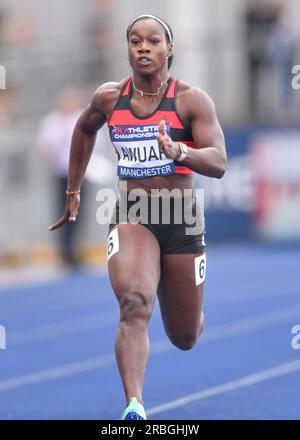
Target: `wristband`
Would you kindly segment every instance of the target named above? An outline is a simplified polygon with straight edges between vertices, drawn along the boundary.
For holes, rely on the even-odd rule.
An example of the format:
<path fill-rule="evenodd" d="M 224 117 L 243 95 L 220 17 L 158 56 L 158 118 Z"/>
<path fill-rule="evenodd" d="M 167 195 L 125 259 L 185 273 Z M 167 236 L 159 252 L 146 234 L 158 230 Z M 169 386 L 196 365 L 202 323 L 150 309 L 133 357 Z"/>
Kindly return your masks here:
<path fill-rule="evenodd" d="M 179 145 L 180 155 L 176 160 L 176 161 L 180 162 L 184 160 L 187 157 L 188 153 L 188 147 L 184 144 L 180 142 L 177 144 Z"/>

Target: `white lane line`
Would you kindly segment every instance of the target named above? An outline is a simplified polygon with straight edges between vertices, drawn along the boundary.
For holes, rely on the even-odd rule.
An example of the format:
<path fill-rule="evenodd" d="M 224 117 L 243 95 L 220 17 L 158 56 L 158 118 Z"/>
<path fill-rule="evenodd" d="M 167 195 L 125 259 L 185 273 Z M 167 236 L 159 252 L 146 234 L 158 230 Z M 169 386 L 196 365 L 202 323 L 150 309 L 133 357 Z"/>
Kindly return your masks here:
<path fill-rule="evenodd" d="M 300 306 L 293 306 L 286 308 L 273 311 L 266 313 L 257 314 L 246 318 L 209 328 L 207 332 L 202 335 L 202 342 L 208 342 L 233 336 L 248 333 L 277 325 L 288 323 L 290 320 L 299 319 L 300 313 Z M 200 343 L 201 345 L 201 338 Z"/>
<path fill-rule="evenodd" d="M 207 389 L 202 391 L 190 394 L 178 399 L 151 408 L 147 411 L 147 415 L 152 415 L 183 406 L 192 402 L 226 393 L 232 391 L 247 387 L 269 380 L 296 372 L 300 370 L 300 359 L 296 360 L 296 361 L 285 363 L 273 368 L 263 370 L 253 374 L 213 387 Z"/>
<path fill-rule="evenodd" d="M 231 290 L 228 294 L 228 288 L 222 289 L 218 289 L 218 298 L 210 302 L 210 308 L 216 305 L 220 306 L 220 304 L 233 302 L 237 303 L 242 301 L 248 293 L 248 291 L 251 292 L 251 296 L 247 296 L 247 301 L 252 300 L 257 300 L 261 295 L 261 293 L 257 293 L 258 289 L 263 290 L 263 298 L 271 298 L 282 294 L 285 289 L 284 286 L 277 285 L 275 289 L 272 285 L 262 284 L 252 285 L 250 287 L 245 285 L 237 289 L 238 286 L 235 286 L 236 291 Z M 34 333 L 34 329 L 27 329 L 23 330 L 18 330 L 11 333 L 12 339 L 11 344 L 16 345 L 25 342 L 31 342 L 31 336 L 29 335 Z M 52 330 L 50 330 L 49 337 L 45 335 L 45 338 L 32 336 L 32 341 L 47 339 L 51 339 L 50 335 Z M 299 289 L 298 286 L 294 286 L 296 290 L 288 292 L 288 296 L 294 295 L 299 293 Z M 53 329 L 53 337 L 60 336 L 58 329 L 57 332 Z M 53 323 L 53 328 L 57 323 L 58 327 L 63 321 Z M 43 327 L 45 326 L 40 326 L 41 333 L 45 334 Z M 156 314 L 152 316 L 157 318 L 157 307 L 155 310 Z M 91 329 L 97 328 L 96 323 L 94 328 L 92 323 L 91 325 Z M 67 330 L 68 335 L 72 333 L 72 330 Z M 101 305 L 105 304 L 109 298 L 105 301 L 101 302 Z M 1 289 L 0 291 L 0 300 L 1 298 Z M 24 316 L 24 310 L 21 315 Z M 50 328 L 52 324 L 48 324 Z M 86 328 L 88 331 L 88 324 Z M 21 332 L 24 336 L 20 335 Z"/>
<path fill-rule="evenodd" d="M 112 325 L 114 322 L 117 327 L 118 317 L 117 309 L 115 312 L 111 310 L 102 313 L 92 314 L 82 317 L 59 321 L 50 323 L 50 324 L 28 329 L 19 330 L 12 332 L 8 335 L 8 344 L 11 346 L 47 340 L 78 333 L 82 333 L 89 330 L 98 329 Z"/>
<path fill-rule="evenodd" d="M 43 370 L 19 376 L 9 379 L 0 382 L 0 392 L 6 391 L 18 388 L 23 386 L 30 385 L 50 380 L 56 379 L 75 374 L 81 373 L 116 364 L 115 356 L 114 352 L 109 354 L 87 359 L 82 361 L 74 362 Z M 158 342 L 158 352 L 161 352 L 159 341 Z M 155 354 L 155 345 L 152 353 Z"/>
<path fill-rule="evenodd" d="M 68 275 L 67 271 L 61 268 L 47 267 L 44 268 L 42 267 L 38 269 L 33 267 L 16 270 L 17 269 L 5 270 L 0 270 L 0 294 L 8 292 L 6 291 L 17 290 L 21 292 L 23 291 L 21 290 L 30 287 L 39 287 L 45 283 L 50 284 L 60 281 L 64 280 Z"/>
<path fill-rule="evenodd" d="M 49 340 L 78 333 L 82 333 L 89 330 L 94 330 L 115 325 L 118 326 L 118 311 L 109 310 L 105 312 L 89 315 L 75 319 L 63 320 L 30 329 L 23 329 L 12 332 L 8 332 L 8 339 L 7 344 L 11 346 L 40 341 Z M 298 318 L 300 314 L 300 307 L 292 307 L 257 315 L 218 326 L 210 327 L 203 335 L 201 341 L 218 339 L 219 332 L 223 332 L 223 337 L 229 337 L 236 334 L 237 328 L 239 333 L 247 332 L 255 328 L 258 330 L 267 327 L 271 324 L 285 322 L 290 319 Z M 155 309 L 151 319 L 155 319 L 159 317 L 158 309 Z"/>
<path fill-rule="evenodd" d="M 299 317 L 300 307 L 289 307 L 289 308 L 264 314 L 257 315 L 247 318 L 221 325 L 209 328 L 200 341 L 199 346 L 201 344 L 223 339 L 243 334 L 248 333 L 288 322 L 293 319 Z M 88 359 L 82 361 L 74 362 L 24 375 L 14 377 L 0 382 L 0 392 L 9 390 L 36 383 L 80 373 L 115 364 L 115 354 L 109 354 Z M 165 337 L 151 343 L 151 354 L 165 353 L 176 349 Z"/>
<path fill-rule="evenodd" d="M 210 301 L 211 300 L 210 304 L 213 305 L 227 304 L 232 302 L 236 303 L 238 302 L 242 302 L 246 299 L 248 301 L 256 301 L 260 299 L 264 299 L 268 298 L 277 297 L 280 295 L 287 297 L 299 295 L 299 286 L 295 284 L 295 285 L 289 287 L 288 292 L 286 285 L 281 285 L 279 284 L 275 286 L 271 284 L 265 283 L 250 284 L 252 285 L 241 286 L 239 290 L 236 285 L 232 290 L 231 287 L 229 291 L 227 286 L 225 289 L 217 289 L 209 288 L 210 292 L 217 291 L 217 295 L 211 295 Z"/>
<path fill-rule="evenodd" d="M 293 306 L 288 308 L 274 311 L 268 313 L 255 315 L 235 321 L 220 325 L 213 326 L 204 331 L 203 335 L 201 336 L 198 345 L 194 348 L 196 349 L 203 344 L 245 334 L 247 334 L 272 327 L 278 325 L 289 323 L 293 324 L 293 320 L 298 320 L 300 315 L 300 306 L 297 307 Z M 177 349 L 165 338 L 155 341 L 155 354 Z"/>
<path fill-rule="evenodd" d="M 0 392 L 18 388 L 24 386 L 38 383 L 49 380 L 56 379 L 66 376 L 74 374 L 80 373 L 107 366 L 113 364 L 115 360 L 114 354 L 110 354 L 106 355 L 88 359 L 83 361 L 75 362 L 44 370 L 43 370 L 28 374 L 19 376 L 6 380 L 0 382 Z"/>
<path fill-rule="evenodd" d="M 16 270 L 0 270 L 0 296 L 14 290 L 14 293 L 24 293 L 28 294 L 32 293 L 36 293 L 36 290 L 49 284 L 54 284 L 57 282 L 64 281 L 74 276 L 73 270 L 61 267 L 32 267 Z M 107 270 L 99 266 L 82 268 L 81 271 L 84 276 L 90 275 L 95 276 L 99 276 L 99 278 L 107 278 Z"/>

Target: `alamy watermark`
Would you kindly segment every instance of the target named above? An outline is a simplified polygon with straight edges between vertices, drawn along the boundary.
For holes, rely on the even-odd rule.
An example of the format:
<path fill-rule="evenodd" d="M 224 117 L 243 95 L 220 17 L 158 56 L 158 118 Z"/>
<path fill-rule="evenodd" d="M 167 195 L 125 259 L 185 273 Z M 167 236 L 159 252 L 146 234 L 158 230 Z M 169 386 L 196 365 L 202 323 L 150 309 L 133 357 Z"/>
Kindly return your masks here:
<path fill-rule="evenodd" d="M 204 189 L 185 189 L 182 191 L 177 188 L 170 190 L 165 188 L 161 189 L 151 189 L 150 193 L 143 189 L 139 188 L 128 190 L 126 181 L 119 182 L 119 191 L 118 193 L 111 189 L 107 188 L 102 189 L 97 192 L 96 199 L 100 204 L 96 212 L 96 219 L 98 224 L 103 225 L 121 223 L 127 223 L 161 225 L 185 225 L 185 235 L 195 235 L 204 232 Z"/>
<path fill-rule="evenodd" d="M 0 325 L 0 349 L 6 349 L 6 330 L 4 326 L 2 325 Z"/>
<path fill-rule="evenodd" d="M 291 332 L 293 336 L 291 341 L 291 345 L 294 350 L 299 350 L 300 348 L 300 325 L 294 325 L 292 328 Z"/>
<path fill-rule="evenodd" d="M 6 89 L 6 70 L 4 66 L 0 65 L 0 89 Z"/>
<path fill-rule="evenodd" d="M 293 89 L 295 90 L 299 90 L 300 88 L 300 65 L 293 65 L 291 73 L 295 76 L 293 76 L 291 84 Z"/>

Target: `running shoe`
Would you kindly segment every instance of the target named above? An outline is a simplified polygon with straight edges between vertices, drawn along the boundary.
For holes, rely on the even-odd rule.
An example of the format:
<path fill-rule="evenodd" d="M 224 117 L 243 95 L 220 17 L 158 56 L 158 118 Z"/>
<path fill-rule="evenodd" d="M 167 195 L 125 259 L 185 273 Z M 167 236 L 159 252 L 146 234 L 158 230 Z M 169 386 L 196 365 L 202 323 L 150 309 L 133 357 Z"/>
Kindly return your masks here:
<path fill-rule="evenodd" d="M 129 404 L 124 411 L 121 417 L 121 420 L 146 420 L 146 414 L 143 405 L 137 401 L 136 397 L 132 397 Z"/>

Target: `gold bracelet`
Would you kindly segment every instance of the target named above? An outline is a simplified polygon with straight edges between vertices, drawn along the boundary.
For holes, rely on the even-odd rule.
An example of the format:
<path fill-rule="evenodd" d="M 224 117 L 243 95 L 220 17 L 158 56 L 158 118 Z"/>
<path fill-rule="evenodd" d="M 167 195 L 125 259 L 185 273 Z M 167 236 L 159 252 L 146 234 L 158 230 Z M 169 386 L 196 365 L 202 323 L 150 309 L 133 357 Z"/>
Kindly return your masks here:
<path fill-rule="evenodd" d="M 70 192 L 67 188 L 66 193 L 66 195 L 71 196 L 69 195 L 73 195 L 80 194 L 80 188 L 79 190 L 71 191 Z"/>

